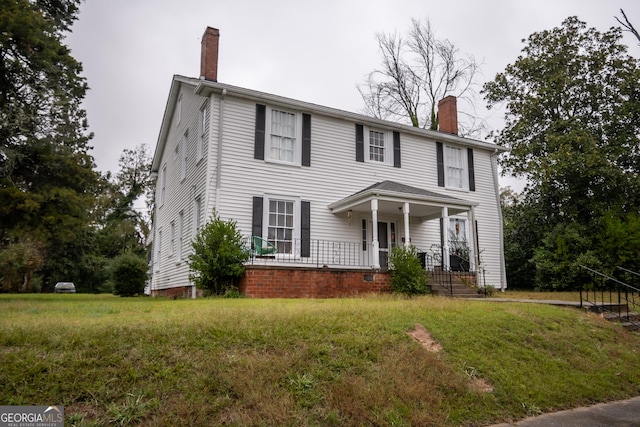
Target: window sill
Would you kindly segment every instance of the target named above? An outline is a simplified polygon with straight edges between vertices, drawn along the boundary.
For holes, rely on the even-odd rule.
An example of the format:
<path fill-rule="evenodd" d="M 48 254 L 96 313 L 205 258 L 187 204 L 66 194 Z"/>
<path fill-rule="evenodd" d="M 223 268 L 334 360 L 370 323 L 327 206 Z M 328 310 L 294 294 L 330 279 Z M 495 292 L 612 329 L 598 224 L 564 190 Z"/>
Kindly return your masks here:
<path fill-rule="evenodd" d="M 393 163 L 390 163 L 386 161 L 381 161 L 369 160 L 365 159 L 364 162 L 365 163 L 378 165 L 385 166 L 389 166 L 393 167 Z"/>
<path fill-rule="evenodd" d="M 276 160 L 266 159 L 263 162 L 271 164 L 280 165 L 288 167 L 291 167 L 302 168 L 302 167 L 301 163 L 291 162 L 280 161 Z"/>
<path fill-rule="evenodd" d="M 448 190 L 464 193 L 468 193 L 470 192 L 468 188 L 464 188 L 452 187 L 445 186 L 445 189 Z"/>

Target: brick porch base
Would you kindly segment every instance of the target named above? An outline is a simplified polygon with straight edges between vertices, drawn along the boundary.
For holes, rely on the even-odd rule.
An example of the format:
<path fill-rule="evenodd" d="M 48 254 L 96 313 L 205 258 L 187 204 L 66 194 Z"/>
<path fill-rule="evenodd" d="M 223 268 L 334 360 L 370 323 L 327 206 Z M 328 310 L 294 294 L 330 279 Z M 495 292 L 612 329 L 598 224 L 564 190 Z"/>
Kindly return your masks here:
<path fill-rule="evenodd" d="M 281 267 L 267 266 L 247 266 L 245 273 L 239 284 L 239 289 L 241 293 L 250 298 L 328 298 L 352 296 L 385 292 L 390 292 L 390 275 L 386 272 L 375 272 L 371 270 L 331 269 Z"/>

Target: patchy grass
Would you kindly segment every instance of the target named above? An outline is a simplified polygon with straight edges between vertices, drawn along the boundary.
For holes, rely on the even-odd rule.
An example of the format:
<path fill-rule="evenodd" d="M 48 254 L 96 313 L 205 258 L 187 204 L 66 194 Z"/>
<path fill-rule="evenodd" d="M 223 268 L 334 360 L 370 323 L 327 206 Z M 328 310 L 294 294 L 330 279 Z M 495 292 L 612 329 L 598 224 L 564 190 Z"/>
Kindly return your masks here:
<path fill-rule="evenodd" d="M 517 419 L 543 412 L 640 395 L 640 337 L 598 317 L 578 310 L 529 304 L 462 301 L 427 296 L 418 298 L 380 297 L 326 300 L 273 300 L 227 299 L 174 300 L 79 295 L 0 295 L 0 352 L 4 366 L 0 372 L 0 402 L 6 405 L 65 404 L 66 426 L 144 425 L 314 426 L 318 425 L 435 426 L 479 425 Z M 406 333 L 417 324 L 423 325 L 443 347 L 437 354 L 427 351 Z M 492 393 L 477 386 L 479 379 L 491 385 Z"/>
<path fill-rule="evenodd" d="M 542 292 L 534 291 L 512 290 L 507 290 L 503 292 L 497 291 L 491 296 L 494 298 L 521 299 L 526 300 L 551 300 L 574 301 L 580 301 L 580 293 L 576 291 L 577 292 Z"/>

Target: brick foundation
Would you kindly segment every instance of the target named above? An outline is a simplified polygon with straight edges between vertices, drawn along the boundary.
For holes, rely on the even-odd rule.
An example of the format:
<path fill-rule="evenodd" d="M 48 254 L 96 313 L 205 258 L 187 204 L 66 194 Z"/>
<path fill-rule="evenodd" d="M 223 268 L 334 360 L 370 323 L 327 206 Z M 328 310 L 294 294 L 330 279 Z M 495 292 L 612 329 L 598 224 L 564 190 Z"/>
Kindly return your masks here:
<path fill-rule="evenodd" d="M 328 298 L 354 296 L 374 293 L 389 292 L 390 275 L 386 272 L 375 272 L 371 270 L 350 270 L 306 268 L 290 268 L 267 266 L 247 266 L 245 273 L 239 285 L 239 291 L 249 298 Z"/>
<path fill-rule="evenodd" d="M 179 286 L 165 289 L 161 289 L 153 290 L 151 295 L 155 297 L 159 297 L 178 298 L 184 298 L 188 299 L 192 298 L 192 294 L 193 290 L 192 286 Z M 202 297 L 202 292 L 199 288 L 196 292 L 196 297 Z"/>

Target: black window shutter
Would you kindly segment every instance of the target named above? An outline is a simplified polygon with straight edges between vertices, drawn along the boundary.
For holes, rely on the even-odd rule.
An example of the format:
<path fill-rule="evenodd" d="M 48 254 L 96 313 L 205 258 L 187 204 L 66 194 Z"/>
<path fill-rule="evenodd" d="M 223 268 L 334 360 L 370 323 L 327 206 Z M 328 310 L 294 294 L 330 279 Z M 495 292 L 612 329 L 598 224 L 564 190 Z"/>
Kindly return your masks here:
<path fill-rule="evenodd" d="M 301 240 L 300 257 L 310 257 L 311 242 L 310 241 L 310 202 L 306 201 L 301 201 Z"/>
<path fill-rule="evenodd" d="M 263 197 L 253 197 L 253 202 L 252 225 L 252 236 L 262 237 L 263 208 Z"/>
<path fill-rule="evenodd" d="M 393 135 L 393 147 L 394 163 L 394 167 L 400 168 L 401 166 L 401 159 L 400 138 L 400 133 L 394 130 Z"/>
<path fill-rule="evenodd" d="M 364 127 L 360 124 L 355 124 L 356 134 L 356 162 L 364 162 Z"/>
<path fill-rule="evenodd" d="M 264 160 L 265 142 L 265 135 L 266 113 L 266 106 L 264 105 L 256 104 L 256 112 L 255 133 L 254 158 L 257 159 Z"/>
<path fill-rule="evenodd" d="M 437 178 L 439 187 L 445 187 L 444 170 L 444 161 L 443 146 L 442 142 L 436 142 L 437 154 Z"/>
<path fill-rule="evenodd" d="M 476 191 L 475 184 L 474 160 L 473 152 L 473 149 L 471 148 L 467 148 L 468 159 L 468 163 L 469 185 L 469 190 L 471 191 Z"/>
<path fill-rule="evenodd" d="M 302 119 L 302 166 L 310 166 L 311 150 L 311 116 L 308 114 L 303 114 Z"/>

